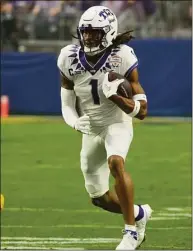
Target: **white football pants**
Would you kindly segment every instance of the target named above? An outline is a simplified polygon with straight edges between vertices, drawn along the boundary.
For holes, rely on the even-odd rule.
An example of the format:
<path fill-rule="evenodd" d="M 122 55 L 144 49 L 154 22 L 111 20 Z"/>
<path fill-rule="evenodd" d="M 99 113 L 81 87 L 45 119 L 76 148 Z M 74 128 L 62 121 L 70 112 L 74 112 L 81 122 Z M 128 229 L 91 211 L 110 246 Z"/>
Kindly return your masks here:
<path fill-rule="evenodd" d="M 99 197 L 105 194 L 109 189 L 109 176 L 110 172 L 107 161 L 110 156 L 115 155 L 121 156 L 125 161 L 133 136 L 133 127 L 132 122 L 122 122 L 113 124 L 107 127 L 98 134 L 93 134 L 89 135 L 83 134 L 82 141 L 82 148 L 80 156 L 81 158 L 81 168 L 85 181 L 85 187 L 91 198 Z"/>

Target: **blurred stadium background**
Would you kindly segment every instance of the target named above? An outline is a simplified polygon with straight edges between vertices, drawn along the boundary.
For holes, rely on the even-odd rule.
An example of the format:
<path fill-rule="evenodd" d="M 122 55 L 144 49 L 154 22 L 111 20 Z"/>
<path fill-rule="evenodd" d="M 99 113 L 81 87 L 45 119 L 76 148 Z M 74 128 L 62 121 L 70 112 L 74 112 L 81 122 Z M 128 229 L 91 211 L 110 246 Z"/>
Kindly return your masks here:
<path fill-rule="evenodd" d="M 192 1 L 156 1 L 152 0 L 98 1 L 74 1 L 1 1 L 1 149 L 1 191 L 5 196 L 5 207 L 1 214 L 1 248 L 14 249 L 50 249 L 72 248 L 87 249 L 114 249 L 121 235 L 122 220 L 120 216 L 107 213 L 92 207 L 85 192 L 83 179 L 79 166 L 79 154 L 82 136 L 66 126 L 62 120 L 60 109 L 60 79 L 56 64 L 57 57 L 61 48 L 70 43 L 78 43 L 72 36 L 76 31 L 77 22 L 84 10 L 94 5 L 103 5 L 112 9 L 118 17 L 119 31 L 134 30 L 135 39 L 129 43 L 134 48 L 139 60 L 140 81 L 147 93 L 149 105 L 149 117 L 142 122 L 135 120 L 135 135 L 132 147 L 126 162 L 127 168 L 131 173 L 135 183 L 136 203 L 150 203 L 155 211 L 147 230 L 148 240 L 142 247 L 147 250 L 183 250 L 192 249 L 191 142 L 192 90 Z"/>

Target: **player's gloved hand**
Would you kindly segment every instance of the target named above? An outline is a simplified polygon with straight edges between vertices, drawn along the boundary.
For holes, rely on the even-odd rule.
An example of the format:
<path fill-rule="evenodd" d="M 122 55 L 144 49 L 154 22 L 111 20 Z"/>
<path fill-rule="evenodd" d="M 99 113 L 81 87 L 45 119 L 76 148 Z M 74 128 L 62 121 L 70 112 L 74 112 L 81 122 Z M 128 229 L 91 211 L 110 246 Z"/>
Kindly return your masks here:
<path fill-rule="evenodd" d="M 80 117 L 76 120 L 74 127 L 76 130 L 81 132 L 85 134 L 89 134 L 90 130 L 90 120 L 88 115 L 84 115 Z"/>
<path fill-rule="evenodd" d="M 124 79 L 117 79 L 110 82 L 108 79 L 108 73 L 109 75 L 108 71 L 105 75 L 102 85 L 102 89 L 104 94 L 106 97 L 107 98 L 111 97 L 113 95 L 117 95 L 117 90 L 119 85 L 124 82 Z"/>

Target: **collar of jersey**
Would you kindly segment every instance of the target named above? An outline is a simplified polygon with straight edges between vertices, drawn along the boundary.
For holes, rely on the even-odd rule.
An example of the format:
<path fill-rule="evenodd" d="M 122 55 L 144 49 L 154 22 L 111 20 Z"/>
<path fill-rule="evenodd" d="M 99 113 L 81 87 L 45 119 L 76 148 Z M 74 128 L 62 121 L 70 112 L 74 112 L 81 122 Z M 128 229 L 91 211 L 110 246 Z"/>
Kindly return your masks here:
<path fill-rule="evenodd" d="M 87 71 L 88 71 L 93 75 L 103 66 L 111 52 L 111 50 L 106 50 L 103 54 L 99 59 L 95 65 L 93 65 L 93 66 L 89 64 L 89 63 L 86 59 L 86 57 L 84 51 L 80 50 L 79 51 L 79 58 L 81 63 Z"/>

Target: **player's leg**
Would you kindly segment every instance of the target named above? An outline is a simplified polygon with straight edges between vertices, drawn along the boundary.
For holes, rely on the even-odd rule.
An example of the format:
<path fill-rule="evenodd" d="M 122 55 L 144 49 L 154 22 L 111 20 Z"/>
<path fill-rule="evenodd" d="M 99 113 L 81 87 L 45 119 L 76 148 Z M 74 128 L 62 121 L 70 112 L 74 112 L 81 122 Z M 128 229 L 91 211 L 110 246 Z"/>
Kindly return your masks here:
<path fill-rule="evenodd" d="M 111 202 L 109 203 L 115 205 L 120 204 L 121 210 L 123 213 L 122 204 L 125 209 L 127 221 L 124 221 L 127 223 L 125 228 L 127 233 L 128 228 L 131 231 L 135 229 L 130 225 L 133 220 L 132 218 L 134 214 L 136 225 L 136 229 L 138 234 L 138 238 L 136 246 L 138 247 L 142 242 L 144 240 L 146 224 L 150 217 L 152 212 L 152 210 L 149 205 L 136 205 L 132 206 L 133 202 L 133 195 L 129 193 L 130 186 L 131 184 L 132 189 L 132 182 L 129 174 L 125 172 L 124 165 L 124 161 L 130 146 L 132 140 L 133 134 L 132 124 L 123 123 L 111 125 L 108 129 L 105 141 L 105 145 L 107 152 L 108 161 L 114 161 L 114 167 L 110 162 L 109 165 L 111 172 L 115 178 L 115 185 L 116 187 L 116 182 L 120 182 L 122 184 L 130 182 L 129 186 L 122 186 L 118 185 L 120 190 L 121 191 L 112 192 L 106 193 L 106 198 L 108 194 L 108 198 L 107 200 Z M 128 249 L 124 242 L 127 241 L 127 235 L 124 235 L 123 240 L 117 248 L 118 249 Z M 131 196 L 127 201 L 124 196 Z M 117 209 L 117 206 L 112 207 Z M 130 213 L 131 211 L 131 215 L 127 218 Z M 131 221 L 129 220 L 131 216 Z"/>
<path fill-rule="evenodd" d="M 109 174 L 110 172 L 107 163 L 106 159 L 107 157 L 103 139 L 99 136 L 91 135 L 83 135 L 82 143 L 81 158 L 81 167 L 85 181 L 85 185 L 86 189 L 90 196 L 93 204 L 104 209 L 108 211 L 122 214 L 122 210 L 117 196 L 115 192 L 109 191 Z M 138 205 L 135 205 L 135 213 L 136 211 L 135 218 L 139 215 Z"/>
<path fill-rule="evenodd" d="M 118 246 L 117 249 L 121 250 L 124 249 L 129 249 L 134 250 L 137 246 L 137 233 L 135 224 L 134 209 L 134 188 L 132 180 L 130 174 L 126 171 L 124 166 L 125 164 L 125 159 L 131 143 L 133 136 L 133 130 L 132 123 L 117 123 L 112 125 L 108 127 L 107 133 L 105 139 L 105 147 L 107 152 L 107 156 L 109 168 L 111 173 L 115 180 L 115 186 L 114 184 L 115 189 L 120 205 L 124 220 L 125 224 L 125 234 L 122 241 Z"/>
<path fill-rule="evenodd" d="M 117 146 L 113 146 L 108 147 L 108 151 L 117 153 L 122 151 L 121 155 L 126 155 L 132 138 L 133 131 L 132 124 L 127 124 L 119 123 L 109 127 L 107 131 L 103 132 L 102 136 L 84 135 L 83 138 L 81 156 L 81 166 L 83 173 L 85 177 L 86 189 L 90 191 L 88 182 L 90 182 L 90 177 L 99 170 L 101 163 L 105 166 L 106 155 L 103 141 L 105 141 L 105 138 L 112 141 L 112 132 L 113 136 L 114 141 L 113 144 L 120 143 L 116 141 L 117 135 L 120 140 L 121 132 L 122 134 L 121 140 L 126 143 L 121 143 L 123 150 L 120 149 L 116 150 Z M 122 209 L 121 209 L 119 200 L 115 191 L 109 191 L 105 189 L 105 193 L 99 193 L 103 196 L 96 196 L 96 194 L 92 195 L 92 203 L 96 206 L 100 207 L 108 211 L 122 214 Z M 138 205 L 134 205 L 134 214 L 135 218 L 139 218 L 142 213 Z M 106 177 L 102 177 L 103 183 Z M 106 188 L 109 186 L 106 184 Z M 126 135 L 125 133 L 126 130 Z"/>
<path fill-rule="evenodd" d="M 143 205 L 134 205 L 134 212 L 136 227 L 138 235 L 137 246 L 139 247 L 141 244 L 145 239 L 145 235 L 146 225 L 150 218 L 152 213 L 152 211 L 151 207 L 147 204 Z M 123 214 L 122 213 L 119 201 L 116 193 L 114 192 L 116 191 L 107 191 L 105 194 L 99 197 L 92 198 L 92 203 L 96 206 L 113 213 Z"/>
<path fill-rule="evenodd" d="M 115 180 L 115 189 L 124 219 L 126 224 L 131 225 L 135 225 L 134 212 L 134 198 L 133 183 L 129 173 L 125 171 L 124 164 L 126 156 L 133 138 L 133 130 L 132 123 L 117 123 L 112 125 L 108 127 L 107 133 L 105 139 L 105 146 L 107 153 L 108 164 L 110 169 L 111 173 Z M 115 200 L 115 195 L 114 198 Z"/>
<path fill-rule="evenodd" d="M 115 191 L 109 191 L 109 169 L 106 162 L 106 152 L 103 141 L 99 136 L 88 135 L 84 135 L 83 137 L 81 155 L 81 168 L 84 176 L 86 189 L 90 196 L 93 204 L 106 210 L 111 212 L 118 213 L 122 213 L 119 200 Z M 134 214 L 137 225 L 141 225 L 144 227 L 140 227 L 140 231 L 142 232 L 140 241 L 138 245 L 140 245 L 144 237 L 145 229 L 145 225 L 147 221 L 147 215 L 150 216 L 149 211 L 146 213 L 142 207 L 134 204 Z"/>
<path fill-rule="evenodd" d="M 116 213 L 123 214 L 121 206 L 119 199 L 117 195 L 118 194 L 113 191 L 107 191 L 103 196 L 99 197 L 96 198 L 96 197 L 92 199 L 93 204 L 96 206 L 103 208 L 103 209 L 111 212 Z M 117 163 L 115 164 L 119 165 L 120 170 L 122 167 L 123 169 L 123 161 L 122 159 L 122 163 Z M 138 207 L 139 206 L 135 205 L 136 209 L 135 211 L 139 211 Z M 113 175 L 116 180 L 116 174 L 117 173 L 113 174 Z M 134 219 L 132 223 L 133 225 L 135 224 L 135 220 Z M 114 167 L 112 167 L 110 168 L 113 169 Z M 118 158 L 117 155 L 116 158 Z M 115 167 L 116 168 L 118 168 L 119 167 Z M 134 209 L 131 210 L 134 211 Z M 115 187 L 116 189 L 116 184 Z M 112 157 L 114 157 L 113 155 Z M 111 166 L 111 163 L 110 164 Z"/>
<path fill-rule="evenodd" d="M 110 212 L 115 213 L 122 214 L 122 212 L 118 198 L 115 192 L 107 191 L 105 194 L 99 197 L 96 197 L 91 199 L 93 204 L 94 205 L 103 209 Z"/>
<path fill-rule="evenodd" d="M 124 164 L 124 160 L 121 156 L 117 155 L 112 155 L 108 158 L 108 162 L 110 170 L 110 171 L 115 180 L 115 185 L 114 185 L 116 193 L 120 203 L 120 205 L 123 215 L 125 222 L 125 224 L 131 225 L 135 225 L 134 210 L 134 192 L 133 183 L 131 177 L 128 172 L 125 171 Z"/>
<path fill-rule="evenodd" d="M 94 198 L 102 197 L 109 189 L 109 176 L 110 172 L 107 164 L 106 157 L 106 152 L 103 139 L 99 136 L 91 135 L 83 135 L 82 141 L 81 160 L 81 169 L 84 177 L 85 183 L 85 187 L 91 198 L 91 200 L 94 200 Z"/>
<path fill-rule="evenodd" d="M 83 135 L 82 141 L 81 160 L 81 168 L 85 181 L 85 187 L 91 198 L 92 203 L 96 206 L 103 208 L 105 210 L 116 213 L 122 214 L 122 210 L 120 206 L 120 203 L 116 194 L 114 191 L 109 191 L 109 176 L 110 172 L 107 163 L 106 158 L 107 158 L 104 144 L 104 140 L 100 136 L 90 135 Z M 139 210 L 137 205 L 135 205 L 136 218 L 138 215 Z"/>
<path fill-rule="evenodd" d="M 121 209 L 119 200 L 115 191 L 114 190 L 110 191 L 109 189 L 103 196 L 95 198 L 92 199 L 92 203 L 96 206 L 97 206 L 105 210 L 113 213 L 122 214 L 122 210 Z M 134 205 L 134 213 L 135 221 L 142 218 L 144 213 L 143 212 L 140 206 L 141 205 Z"/>

